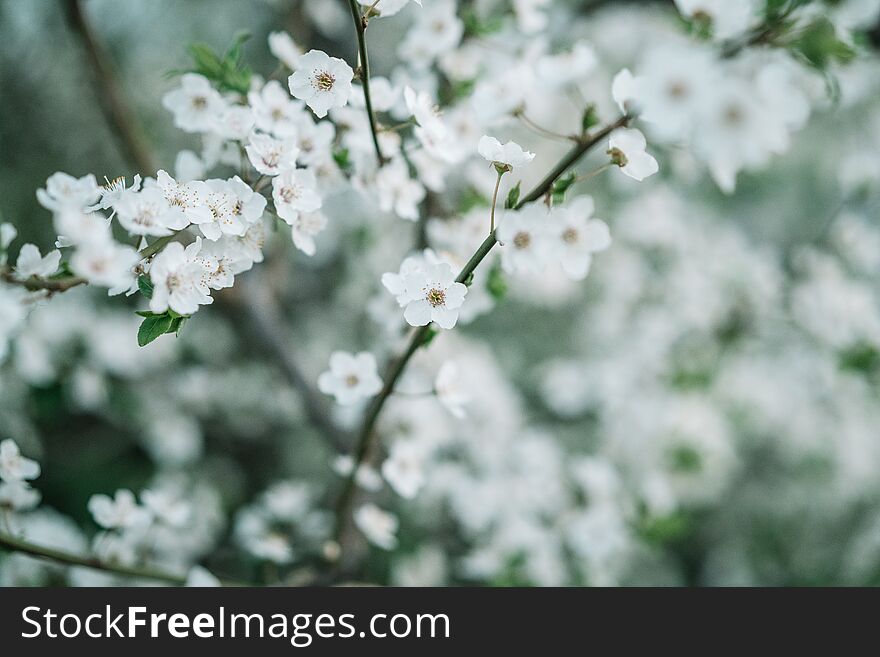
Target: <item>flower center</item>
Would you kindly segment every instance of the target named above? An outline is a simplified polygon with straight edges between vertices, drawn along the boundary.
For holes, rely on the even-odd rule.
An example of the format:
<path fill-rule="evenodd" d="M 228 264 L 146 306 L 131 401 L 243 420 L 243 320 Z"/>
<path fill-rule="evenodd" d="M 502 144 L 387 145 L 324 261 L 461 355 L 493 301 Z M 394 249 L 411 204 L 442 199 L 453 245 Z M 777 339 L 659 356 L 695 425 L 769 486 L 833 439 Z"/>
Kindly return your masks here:
<path fill-rule="evenodd" d="M 569 228 L 564 231 L 562 235 L 562 239 L 565 243 L 572 244 L 578 242 L 578 231 L 573 228 Z"/>
<path fill-rule="evenodd" d="M 345 383 L 348 387 L 352 388 L 359 384 L 359 378 L 353 374 L 349 374 L 345 379 Z"/>
<path fill-rule="evenodd" d="M 178 288 L 181 284 L 181 280 L 179 276 L 175 274 L 170 274 L 166 280 L 166 285 L 171 292 Z"/>
<path fill-rule="evenodd" d="M 335 83 L 335 77 L 327 71 L 320 71 L 315 74 L 313 78 L 313 84 L 319 91 L 330 91 L 333 87 Z"/>
<path fill-rule="evenodd" d="M 616 147 L 611 149 L 607 153 L 611 158 L 613 164 L 622 168 L 628 165 L 628 159 L 623 151 Z"/>
<path fill-rule="evenodd" d="M 668 85 L 668 92 L 670 97 L 677 100 L 680 100 L 688 95 L 688 89 L 686 84 L 681 81 L 674 81 Z"/>
<path fill-rule="evenodd" d="M 300 195 L 300 190 L 298 186 L 287 186 L 280 189 L 280 194 L 284 202 L 290 203 L 297 199 Z"/>
<path fill-rule="evenodd" d="M 514 238 L 513 241 L 514 246 L 518 249 L 526 249 L 530 246 L 532 239 L 530 233 L 523 231 L 517 233 Z"/>
<path fill-rule="evenodd" d="M 437 288 L 432 288 L 428 293 L 426 298 L 432 307 L 436 307 L 444 305 L 446 300 L 446 293 L 444 290 Z"/>
<path fill-rule="evenodd" d="M 731 105 L 726 108 L 723 115 L 724 120 L 729 126 L 736 127 L 743 123 L 744 115 L 742 108 L 736 105 Z"/>
<path fill-rule="evenodd" d="M 199 110 L 203 110 L 207 105 L 207 99 L 201 96 L 193 97 L 191 102 L 194 109 Z"/>

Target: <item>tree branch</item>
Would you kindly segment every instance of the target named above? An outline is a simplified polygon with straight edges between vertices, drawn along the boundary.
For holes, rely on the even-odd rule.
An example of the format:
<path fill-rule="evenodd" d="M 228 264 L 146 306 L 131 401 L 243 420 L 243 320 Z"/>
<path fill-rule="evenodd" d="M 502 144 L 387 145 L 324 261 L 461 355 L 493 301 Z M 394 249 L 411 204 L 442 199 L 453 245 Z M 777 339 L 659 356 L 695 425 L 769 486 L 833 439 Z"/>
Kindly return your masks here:
<path fill-rule="evenodd" d="M 358 469 L 372 450 L 376 434 L 375 427 L 381 412 L 412 357 L 424 343 L 432 327 L 428 325 L 413 329 L 406 350 L 389 365 L 385 375 L 383 387 L 367 409 L 357 440 L 352 471 L 346 479 L 336 505 L 336 522 L 335 539 L 340 544 L 349 522 L 356 489 L 356 478 Z M 545 177 L 514 208 L 518 210 L 528 203 L 536 201 L 552 190 L 554 182 L 588 152 L 605 139 L 614 131 L 628 125 L 631 119 L 628 115 L 624 116 L 593 135 L 583 140 L 569 151 Z M 465 284 L 479 265 L 494 247 L 497 242 L 494 231 L 481 244 L 457 276 L 456 281 Z"/>
<path fill-rule="evenodd" d="M 127 105 L 115 75 L 96 38 L 81 5 L 81 0 L 64 0 L 70 25 L 82 42 L 91 65 L 93 80 L 101 108 L 111 129 L 114 133 L 128 160 L 144 174 L 152 174 L 155 170 L 152 157 L 144 142 L 142 135 L 136 122 L 131 120 L 131 110 Z"/>
<path fill-rule="evenodd" d="M 20 286 L 30 291 L 46 291 L 52 294 L 60 292 L 65 292 L 70 289 L 88 283 L 84 278 L 72 276 L 67 276 L 55 279 L 38 277 L 34 276 L 23 280 L 15 277 L 12 271 L 7 266 L 0 269 L 0 278 L 8 284 Z"/>
<path fill-rule="evenodd" d="M 357 0 L 349 0 L 350 7 L 356 31 L 358 44 L 358 52 L 360 75 L 373 144 L 376 152 L 379 167 L 382 167 L 386 160 L 381 150 L 378 138 L 378 126 L 372 104 L 370 85 L 370 73 L 368 55 L 365 34 L 368 20 L 361 15 Z"/>
<path fill-rule="evenodd" d="M 0 547 L 11 551 L 23 553 L 38 558 L 72 566 L 79 566 L 127 577 L 155 580 L 175 585 L 186 585 L 187 577 L 147 568 L 130 567 L 105 563 L 94 557 L 83 556 L 56 549 L 40 546 L 0 532 Z"/>

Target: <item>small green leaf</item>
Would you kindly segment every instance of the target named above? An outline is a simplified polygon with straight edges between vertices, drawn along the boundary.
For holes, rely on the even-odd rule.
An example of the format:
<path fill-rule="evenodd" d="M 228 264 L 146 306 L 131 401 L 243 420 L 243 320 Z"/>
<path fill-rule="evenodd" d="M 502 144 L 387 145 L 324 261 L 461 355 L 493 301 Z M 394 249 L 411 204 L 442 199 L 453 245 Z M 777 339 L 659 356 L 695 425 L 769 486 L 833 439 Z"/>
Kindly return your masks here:
<path fill-rule="evenodd" d="M 576 180 L 576 175 L 572 172 L 558 179 L 554 184 L 551 191 L 552 200 L 554 204 L 562 203 L 564 200 L 566 192 Z"/>
<path fill-rule="evenodd" d="M 427 330 L 421 344 L 422 347 L 428 347 L 438 335 L 439 331 L 434 325 L 430 325 Z"/>
<path fill-rule="evenodd" d="M 334 160 L 340 168 L 345 171 L 349 169 L 351 165 L 350 158 L 350 151 L 345 148 L 338 150 L 334 151 L 332 155 Z"/>
<path fill-rule="evenodd" d="M 500 301 L 506 294 L 508 289 L 507 282 L 501 269 L 500 264 L 496 262 L 496 264 L 490 269 L 486 285 L 488 291 L 493 298 Z"/>
<path fill-rule="evenodd" d="M 516 207 L 518 203 L 520 195 L 521 187 L 521 181 L 518 181 L 515 186 L 511 188 L 507 196 L 505 204 L 505 209 L 512 209 Z"/>
<path fill-rule="evenodd" d="M 588 133 L 589 131 L 600 123 L 600 118 L 596 107 L 593 103 L 586 107 L 582 116 L 581 126 L 583 133 Z"/>
<path fill-rule="evenodd" d="M 169 331 L 176 320 L 167 314 L 146 317 L 139 327 L 137 339 L 139 346 L 143 347 Z"/>
<path fill-rule="evenodd" d="M 137 281 L 139 289 L 142 295 L 148 299 L 151 299 L 153 295 L 153 290 L 154 288 L 150 278 L 145 275 L 139 276 Z"/>
<path fill-rule="evenodd" d="M 791 45 L 793 52 L 799 55 L 810 65 L 820 70 L 824 70 L 832 63 L 844 64 L 850 62 L 856 55 L 854 48 L 839 38 L 835 26 L 829 19 L 822 17 L 812 22 Z"/>

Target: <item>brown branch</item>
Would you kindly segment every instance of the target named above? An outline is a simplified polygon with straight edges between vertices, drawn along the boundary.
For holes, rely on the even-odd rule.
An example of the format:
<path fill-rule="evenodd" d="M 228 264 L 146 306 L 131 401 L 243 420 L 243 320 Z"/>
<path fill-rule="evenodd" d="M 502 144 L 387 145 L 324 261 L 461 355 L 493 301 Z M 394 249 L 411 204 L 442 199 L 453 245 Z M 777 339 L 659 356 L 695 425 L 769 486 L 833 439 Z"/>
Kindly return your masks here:
<path fill-rule="evenodd" d="M 431 330 L 431 324 L 412 330 L 407 347 L 387 368 L 382 389 L 369 405 L 357 438 L 352 471 L 346 479 L 336 505 L 336 521 L 335 538 L 341 547 L 343 534 L 348 530 L 356 489 L 356 479 L 357 471 L 373 448 L 373 444 L 376 439 L 376 424 L 385 405 L 412 357 L 425 342 Z M 540 199 L 551 190 L 556 180 L 598 144 L 605 140 L 614 131 L 628 125 L 631 119 L 628 115 L 623 117 L 583 140 L 570 150 L 544 178 L 514 207 L 519 210 L 526 204 Z M 455 281 L 467 284 L 472 274 L 493 248 L 497 242 L 494 232 L 486 238 L 460 272 Z"/>
<path fill-rule="evenodd" d="M 88 568 L 126 577 L 155 580 L 169 584 L 181 586 L 186 584 L 186 577 L 148 568 L 131 567 L 106 563 L 94 557 L 78 555 L 61 550 L 40 546 L 6 534 L 0 533 L 0 548 L 5 548 L 11 551 L 22 553 L 37 558 L 71 566 L 76 566 Z"/>
<path fill-rule="evenodd" d="M 81 41 L 91 65 L 92 78 L 102 111 L 126 158 L 143 174 L 152 174 L 155 170 L 152 156 L 145 143 L 137 123 L 131 119 L 132 113 L 126 102 L 115 74 L 108 61 L 81 6 L 81 0 L 64 0 L 70 25 Z"/>

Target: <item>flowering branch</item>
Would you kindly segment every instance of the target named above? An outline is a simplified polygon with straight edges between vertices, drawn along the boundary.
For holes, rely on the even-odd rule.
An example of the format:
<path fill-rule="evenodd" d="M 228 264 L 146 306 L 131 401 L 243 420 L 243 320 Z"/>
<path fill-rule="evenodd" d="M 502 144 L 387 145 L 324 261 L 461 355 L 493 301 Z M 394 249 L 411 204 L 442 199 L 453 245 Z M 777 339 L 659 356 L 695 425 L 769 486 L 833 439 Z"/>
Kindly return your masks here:
<path fill-rule="evenodd" d="M 413 330 L 406 348 L 403 353 L 390 363 L 385 375 L 383 387 L 368 408 L 357 438 L 352 469 L 344 484 L 336 505 L 336 523 L 335 540 L 339 543 L 348 523 L 356 489 L 356 479 L 359 468 L 372 450 L 375 437 L 375 427 L 381 412 L 412 357 L 426 341 L 432 328 L 429 324 Z M 628 125 L 632 117 L 625 115 L 594 134 L 581 139 L 533 189 L 516 204 L 515 211 L 541 198 L 551 190 L 556 180 L 575 164 L 587 153 L 604 140 L 613 132 Z M 494 247 L 497 242 L 494 230 L 477 249 L 457 276 L 456 282 L 466 284 L 476 269 Z"/>
<path fill-rule="evenodd" d="M 83 556 L 52 548 L 40 546 L 0 532 L 0 547 L 39 558 L 72 566 L 79 566 L 89 568 L 122 576 L 140 579 L 149 579 L 180 586 L 185 585 L 187 581 L 186 577 L 148 568 L 131 567 L 105 563 L 94 557 Z"/>
<path fill-rule="evenodd" d="M 65 292 L 70 289 L 88 283 L 82 277 L 68 276 L 56 278 L 31 277 L 23 280 L 15 277 L 12 271 L 7 266 L 0 269 L 0 278 L 7 283 L 20 286 L 30 291 L 46 291 L 52 294 L 61 292 Z"/>
<path fill-rule="evenodd" d="M 117 80 L 107 61 L 84 13 L 79 0 L 67 0 L 67 10 L 69 23 L 83 43 L 94 74 L 94 80 L 101 107 L 111 128 L 114 132 L 127 157 L 140 171 L 147 172 L 154 171 L 152 157 L 144 142 L 136 123 L 130 119 L 132 113 L 126 103 Z"/>
<path fill-rule="evenodd" d="M 372 139 L 376 153 L 379 167 L 385 163 L 385 158 L 381 151 L 378 136 L 378 127 L 372 104 L 370 85 L 370 74 L 368 56 L 365 34 L 368 22 L 367 15 L 361 15 L 357 0 L 349 0 L 352 15 L 356 30 L 358 45 L 358 53 L 360 77 L 362 84 L 366 109 L 368 116 Z"/>

